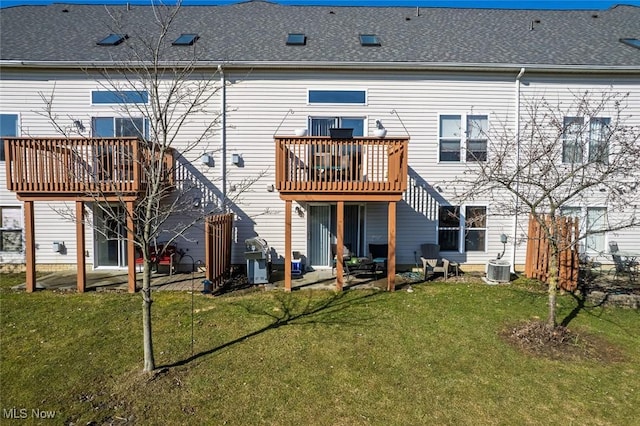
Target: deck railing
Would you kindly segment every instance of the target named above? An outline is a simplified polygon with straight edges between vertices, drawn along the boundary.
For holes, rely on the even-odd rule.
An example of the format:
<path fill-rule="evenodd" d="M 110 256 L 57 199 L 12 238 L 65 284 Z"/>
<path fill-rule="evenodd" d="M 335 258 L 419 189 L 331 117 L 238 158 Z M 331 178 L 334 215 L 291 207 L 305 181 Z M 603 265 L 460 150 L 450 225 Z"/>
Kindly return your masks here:
<path fill-rule="evenodd" d="M 281 192 L 328 192 L 379 193 L 401 193 L 407 189 L 407 158 L 408 138 L 370 138 L 358 137 L 351 139 L 332 139 L 328 137 L 276 137 L 276 188 Z"/>
<path fill-rule="evenodd" d="M 92 194 L 132 194 L 144 191 L 148 180 L 147 166 L 151 165 L 150 161 L 158 161 L 166 184 L 171 185 L 173 181 L 174 160 L 172 151 L 168 150 L 162 158 L 158 155 L 153 156 L 147 142 L 134 138 L 4 138 L 5 149 L 7 189 L 25 195 L 40 195 L 55 194 L 59 197 Z"/>

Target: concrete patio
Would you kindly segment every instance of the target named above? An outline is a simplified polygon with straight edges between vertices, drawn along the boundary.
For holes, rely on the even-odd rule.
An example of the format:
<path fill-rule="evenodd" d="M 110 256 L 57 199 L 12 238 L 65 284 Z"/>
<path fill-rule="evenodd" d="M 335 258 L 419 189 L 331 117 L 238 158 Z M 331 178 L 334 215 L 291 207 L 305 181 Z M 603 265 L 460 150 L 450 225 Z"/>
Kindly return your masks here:
<path fill-rule="evenodd" d="M 153 291 L 204 291 L 205 271 L 198 271 L 193 273 L 178 272 L 171 275 L 163 273 L 153 273 L 151 285 Z M 128 292 L 127 270 L 97 270 L 86 272 L 86 290 L 101 292 L 107 291 Z M 334 290 L 336 285 L 336 277 L 329 268 L 315 271 L 310 271 L 301 276 L 292 280 L 292 290 L 307 289 L 315 289 Z M 226 285 L 221 288 L 213 289 L 213 294 L 249 289 L 258 289 L 271 290 L 284 288 L 284 271 L 272 271 L 269 284 L 250 285 L 244 275 L 238 275 L 230 279 Z M 54 272 L 36 278 L 36 290 L 76 291 L 76 272 L 70 270 Z M 345 276 L 345 289 L 378 289 L 382 290 L 386 288 L 386 276 L 380 273 L 375 275 L 369 274 Z M 142 275 L 138 272 L 137 277 L 138 288 L 142 286 Z M 12 287 L 16 290 L 25 290 L 25 283 Z M 406 280 L 396 278 L 396 282 L 400 285 Z"/>

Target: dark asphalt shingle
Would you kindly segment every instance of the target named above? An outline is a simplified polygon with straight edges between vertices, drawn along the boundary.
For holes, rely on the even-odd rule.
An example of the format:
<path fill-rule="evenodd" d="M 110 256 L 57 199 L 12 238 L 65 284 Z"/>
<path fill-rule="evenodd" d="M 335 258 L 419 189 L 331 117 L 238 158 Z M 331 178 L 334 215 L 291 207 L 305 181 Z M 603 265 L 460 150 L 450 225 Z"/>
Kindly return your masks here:
<path fill-rule="evenodd" d="M 620 37 L 640 38 L 640 7 L 620 6 L 601 11 L 521 10 L 420 8 L 389 7 L 284 6 L 258 0 L 226 6 L 183 6 L 167 39 L 166 60 L 192 57 L 191 48 L 169 46 L 180 33 L 197 33 L 201 36 L 196 44 L 199 59 L 205 61 L 258 62 L 338 62 L 427 63 L 573 65 L 599 67 L 621 66 L 628 67 L 640 66 L 640 50 L 619 42 Z M 24 6 L 1 9 L 0 14 L 0 56 L 2 60 L 39 61 L 120 61 L 128 59 L 130 51 L 126 43 L 113 47 L 97 46 L 96 42 L 112 32 L 126 32 L 134 42 L 141 33 L 156 34 L 153 10 L 147 6 L 113 6 L 52 4 L 48 6 Z M 286 35 L 291 32 L 305 33 L 307 37 L 307 46 L 286 46 Z M 360 47 L 358 36 L 362 33 L 379 35 L 381 47 Z M 112 17 L 122 23 L 122 29 L 114 26 Z"/>

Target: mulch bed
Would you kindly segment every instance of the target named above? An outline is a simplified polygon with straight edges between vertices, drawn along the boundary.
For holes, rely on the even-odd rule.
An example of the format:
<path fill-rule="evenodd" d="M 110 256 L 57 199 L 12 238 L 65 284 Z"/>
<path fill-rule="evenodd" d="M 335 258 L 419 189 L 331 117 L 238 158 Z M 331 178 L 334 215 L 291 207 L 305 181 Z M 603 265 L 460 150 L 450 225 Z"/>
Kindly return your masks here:
<path fill-rule="evenodd" d="M 535 320 L 507 327 L 501 334 L 502 338 L 510 344 L 524 352 L 534 356 L 556 360 L 593 360 L 605 363 L 619 362 L 624 360 L 622 352 L 610 343 L 598 337 L 573 331 L 563 326 L 549 327 L 542 321 Z"/>

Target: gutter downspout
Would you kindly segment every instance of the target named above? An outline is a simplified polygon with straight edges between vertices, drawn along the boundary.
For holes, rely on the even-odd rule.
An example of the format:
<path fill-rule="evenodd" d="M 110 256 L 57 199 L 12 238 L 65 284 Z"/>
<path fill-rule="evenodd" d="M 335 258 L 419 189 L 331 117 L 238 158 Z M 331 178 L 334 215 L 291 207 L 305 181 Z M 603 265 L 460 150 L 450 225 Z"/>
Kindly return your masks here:
<path fill-rule="evenodd" d="M 218 65 L 217 69 L 220 75 L 221 93 L 221 142 L 221 161 L 222 199 L 222 209 L 225 214 L 228 208 L 227 203 L 227 181 L 226 176 L 227 172 L 226 133 L 226 79 L 222 65 Z"/>
<path fill-rule="evenodd" d="M 523 66 L 516 77 L 515 84 L 515 122 L 516 162 L 516 168 L 519 168 L 520 158 L 520 87 L 521 79 L 525 72 L 525 68 Z M 519 198 L 515 197 L 515 208 L 513 230 L 512 252 L 511 267 L 511 272 L 515 273 L 516 252 L 517 246 L 518 217 L 519 205 Z M 519 180 L 516 174 L 516 193 L 519 193 Z"/>

